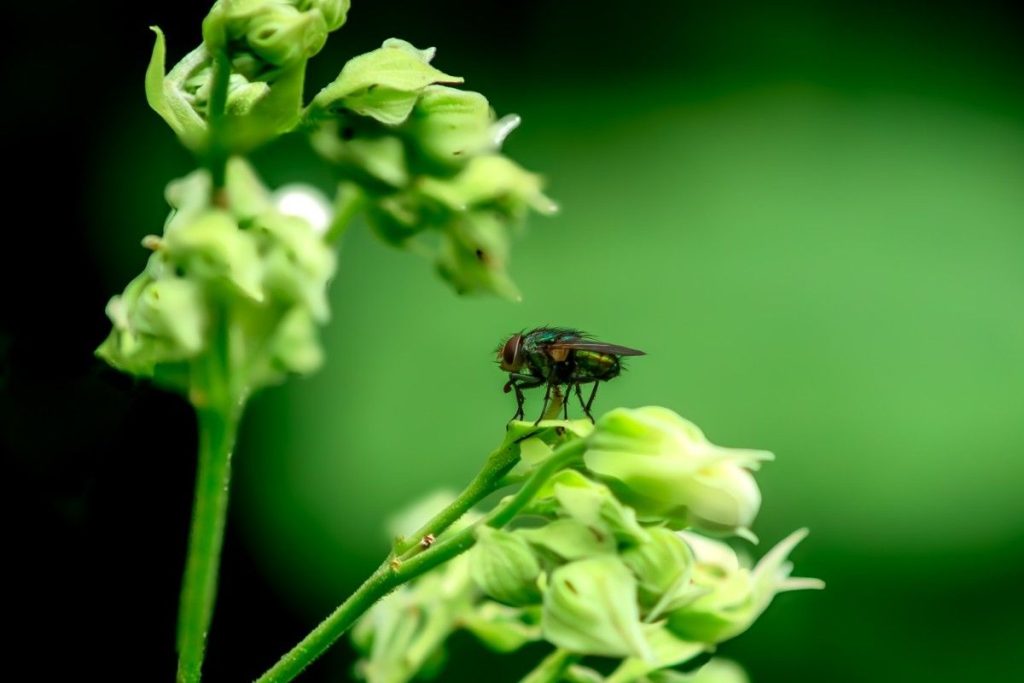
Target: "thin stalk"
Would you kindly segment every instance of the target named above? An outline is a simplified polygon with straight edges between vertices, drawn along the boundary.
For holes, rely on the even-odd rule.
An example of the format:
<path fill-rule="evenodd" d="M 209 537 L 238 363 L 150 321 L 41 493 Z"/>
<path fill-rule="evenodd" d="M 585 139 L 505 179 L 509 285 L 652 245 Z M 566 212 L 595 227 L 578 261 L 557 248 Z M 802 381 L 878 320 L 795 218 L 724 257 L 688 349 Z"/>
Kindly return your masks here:
<path fill-rule="evenodd" d="M 398 540 L 394 547 L 394 555 L 403 556 L 410 551 L 416 549 L 428 534 L 437 536 L 452 525 L 475 505 L 499 488 L 505 476 L 519 460 L 518 442 L 510 442 L 504 444 L 489 455 L 485 465 L 455 500 L 408 537 Z"/>
<path fill-rule="evenodd" d="M 228 145 L 225 139 L 225 119 L 231 69 L 231 65 L 226 50 L 220 49 L 213 53 L 213 68 L 211 78 L 211 89 L 207 110 L 207 119 L 209 130 L 209 140 L 205 163 L 210 172 L 216 201 L 216 193 L 224 186 L 228 151 Z"/>
<path fill-rule="evenodd" d="M 552 652 L 540 662 L 537 666 L 521 679 L 519 683 L 558 683 L 566 669 L 581 657 L 576 654 L 560 648 Z"/>
<path fill-rule="evenodd" d="M 576 440 L 562 446 L 538 468 L 520 490 L 483 520 L 475 525 L 463 529 L 407 560 L 389 556 L 359 588 L 299 643 L 258 679 L 257 683 L 285 683 L 292 680 L 342 636 L 375 602 L 394 589 L 468 550 L 476 541 L 476 526 L 481 523 L 494 527 L 504 526 L 527 505 L 550 477 L 579 458 L 585 449 L 584 440 Z"/>
<path fill-rule="evenodd" d="M 228 501 L 231 456 L 237 433 L 237 421 L 216 409 L 199 409 L 198 414 L 199 438 L 199 456 L 192 521 L 186 565 L 180 601 L 177 643 L 179 655 L 177 679 L 179 683 L 194 683 L 200 680 L 206 640 L 212 617 Z"/>

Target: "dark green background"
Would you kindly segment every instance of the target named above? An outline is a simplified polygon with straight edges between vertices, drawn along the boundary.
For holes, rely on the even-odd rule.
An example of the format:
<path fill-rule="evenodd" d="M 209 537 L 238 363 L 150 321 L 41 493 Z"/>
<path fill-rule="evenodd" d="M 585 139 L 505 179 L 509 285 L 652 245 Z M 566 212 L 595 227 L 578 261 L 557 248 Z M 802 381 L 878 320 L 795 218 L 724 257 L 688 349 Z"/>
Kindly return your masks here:
<path fill-rule="evenodd" d="M 348 23 L 313 64 L 310 91 L 329 80 L 345 59 L 393 35 L 439 49 L 435 64 L 489 96 L 499 114 L 518 112 L 525 121 L 505 146 L 511 156 L 545 175 L 562 214 L 533 220 L 514 248 L 511 269 L 525 296 L 522 304 L 454 296 L 416 256 L 390 250 L 357 225 L 342 244 L 324 370 L 255 399 L 239 448 L 221 595 L 208 660 L 209 680 L 246 680 L 259 673 L 358 584 L 385 552 L 384 519 L 421 493 L 466 482 L 498 439 L 513 408 L 492 351 L 508 332 L 540 324 L 570 325 L 650 353 L 602 392 L 597 408 L 661 404 L 697 422 L 717 444 L 771 449 L 778 458 L 758 475 L 766 503 L 755 527 L 766 547 L 801 525 L 812 533 L 795 554 L 798 574 L 824 578 L 826 592 L 783 595 L 748 633 L 720 649 L 745 664 L 754 681 L 1006 681 L 1024 678 L 1024 623 L 1012 603 L 1024 578 L 1024 95 L 1024 56 L 1011 3 L 903 3 L 872 10 L 855 3 L 735 3 L 379 2 L 356 0 Z M 173 623 L 191 493 L 193 421 L 182 402 L 99 369 L 88 354 L 107 329 L 101 307 L 145 262 L 138 239 L 162 225 L 162 184 L 191 167 L 166 128 L 144 105 L 141 83 L 153 22 L 165 27 L 173 56 L 195 43 L 204 2 L 130 9 L 27 7 L 4 61 L 5 89 L 14 96 L 4 118 L 6 163 L 24 171 L 7 200 L 27 202 L 39 222 L 5 227 L 27 239 L 27 253 L 7 248 L 8 260 L 37 262 L 39 282 L 7 272 L 11 314 L 3 336 L 4 439 L 14 456 L 9 502 L 20 589 L 16 617 L 27 644 L 68 655 L 40 659 L 42 671 L 77 671 L 133 680 L 170 680 L 173 667 Z M 486 655 L 468 638 L 456 638 L 446 680 L 514 679 L 532 662 Z M 275 185 L 311 176 L 327 188 L 328 172 L 293 139 L 255 155 L 262 174 Z M 342 679 L 352 655 L 345 644 L 310 671 L 308 680 Z"/>

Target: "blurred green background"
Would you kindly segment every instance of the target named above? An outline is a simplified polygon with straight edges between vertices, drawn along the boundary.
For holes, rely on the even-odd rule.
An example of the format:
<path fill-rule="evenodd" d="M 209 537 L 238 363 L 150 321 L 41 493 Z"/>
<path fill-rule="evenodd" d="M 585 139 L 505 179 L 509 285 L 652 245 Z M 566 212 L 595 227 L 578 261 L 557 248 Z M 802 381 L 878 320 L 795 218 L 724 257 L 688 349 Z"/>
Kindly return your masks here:
<path fill-rule="evenodd" d="M 617 406 L 665 405 L 698 423 L 717 444 L 772 449 L 778 458 L 758 475 L 765 502 L 755 529 L 767 547 L 802 525 L 812 533 L 795 554 L 797 574 L 824 578 L 826 592 L 783 595 L 748 633 L 720 649 L 743 663 L 755 681 L 1024 681 L 1024 621 L 1011 605 L 1024 577 L 1024 84 L 1017 18 L 1010 3 L 900 3 L 873 10 L 856 3 L 628 3 L 355 3 L 348 24 L 314 63 L 311 91 L 328 80 L 345 59 L 393 34 L 439 50 L 435 63 L 489 97 L 499 114 L 520 113 L 524 122 L 504 149 L 546 179 L 562 213 L 533 220 L 513 250 L 512 272 L 525 296 L 522 304 L 456 296 L 414 255 L 389 250 L 360 225 L 345 236 L 332 296 L 333 319 L 325 334 L 327 364 L 317 376 L 266 392 L 254 401 L 238 452 L 225 582 L 211 646 L 211 681 L 258 673 L 353 589 L 386 552 L 385 519 L 431 489 L 460 487 L 500 438 L 514 407 L 492 353 L 508 333 L 542 324 L 573 326 L 649 353 L 600 393 L 598 412 Z M 141 98 L 147 37 L 132 34 L 133 59 L 87 149 L 91 171 L 83 192 L 100 290 L 114 292 L 143 265 L 138 239 L 162 224 L 161 186 L 191 164 Z M 329 173 L 294 139 L 256 154 L 257 167 L 273 185 L 310 177 L 329 188 Z M 495 658 L 466 638 L 456 638 L 445 681 L 475 681 L 484 665 L 491 681 L 514 681 L 532 662 Z M 185 3 L 145 16 L 168 30 L 174 55 L 196 40 L 204 3 Z M 345 644 L 311 670 L 309 680 L 343 680 L 353 655 Z M 170 557 L 163 591 L 172 591 L 184 540 Z M 184 489 L 173 494 L 187 511 L 188 476 L 179 474 Z M 187 451 L 189 417 L 176 413 Z"/>

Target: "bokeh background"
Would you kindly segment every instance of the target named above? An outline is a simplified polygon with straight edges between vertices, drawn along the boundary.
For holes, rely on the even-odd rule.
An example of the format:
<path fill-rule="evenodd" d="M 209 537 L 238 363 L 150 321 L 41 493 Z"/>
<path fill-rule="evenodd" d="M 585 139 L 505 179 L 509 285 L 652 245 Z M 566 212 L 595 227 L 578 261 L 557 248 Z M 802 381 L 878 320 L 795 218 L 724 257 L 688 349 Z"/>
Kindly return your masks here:
<path fill-rule="evenodd" d="M 544 176 L 563 211 L 552 219 L 535 219 L 515 246 L 512 271 L 526 297 L 521 304 L 455 296 L 416 256 L 390 250 L 358 226 L 344 239 L 322 372 L 259 395 L 248 414 L 237 455 L 221 591 L 206 664 L 209 681 L 250 681 L 365 578 L 386 550 L 385 519 L 424 492 L 461 485 L 498 441 L 513 407 L 492 352 L 507 333 L 540 324 L 570 325 L 650 353 L 600 393 L 598 409 L 661 403 L 696 421 L 719 444 L 771 449 L 778 458 L 759 475 L 765 502 L 755 530 L 768 545 L 801 525 L 813 532 L 795 554 L 799 574 L 826 579 L 826 592 L 782 595 L 750 631 L 720 649 L 745 665 L 755 682 L 1024 681 L 1024 624 L 1018 607 L 1024 570 L 1024 53 L 1013 2 L 730 2 L 355 2 L 347 25 L 312 64 L 310 91 L 329 81 L 346 59 L 393 35 L 439 49 L 435 63 L 487 95 L 499 113 L 519 112 L 525 121 L 505 151 Z M 0 436 L 11 461 L 4 479 L 11 610 L 5 617 L 33 679 L 171 680 L 174 622 L 194 475 L 194 420 L 183 401 L 105 370 L 89 355 L 108 330 L 102 306 L 145 263 L 138 239 L 162 225 L 162 186 L 192 163 L 143 100 L 142 76 L 152 43 L 146 25 L 160 24 L 177 56 L 196 43 L 206 2 L 107 4 L 50 2 L 16 6 L 4 39 L 3 160 L 8 169 L 5 228 L 0 351 Z M 457 636 L 443 681 L 515 681 L 543 652 L 502 659 Z M 276 184 L 312 177 L 328 188 L 331 174 L 295 140 L 286 140 L 254 157 L 267 181 Z M 311 669 L 302 681 L 345 681 L 354 655 L 345 643 Z"/>

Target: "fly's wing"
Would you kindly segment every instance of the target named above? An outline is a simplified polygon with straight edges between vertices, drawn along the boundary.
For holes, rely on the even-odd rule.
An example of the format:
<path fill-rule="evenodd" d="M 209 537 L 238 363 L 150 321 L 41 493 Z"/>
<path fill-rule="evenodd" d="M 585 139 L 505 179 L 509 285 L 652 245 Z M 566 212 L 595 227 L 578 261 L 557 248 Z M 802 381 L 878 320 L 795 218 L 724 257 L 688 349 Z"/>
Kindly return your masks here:
<path fill-rule="evenodd" d="M 599 353 L 612 354 L 620 356 L 639 356 L 646 355 L 644 351 L 618 345 L 599 342 L 582 339 L 576 340 L 561 340 L 544 345 L 547 350 L 582 350 L 591 351 Z"/>

